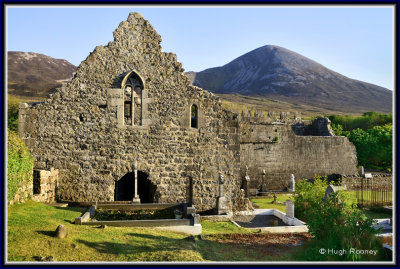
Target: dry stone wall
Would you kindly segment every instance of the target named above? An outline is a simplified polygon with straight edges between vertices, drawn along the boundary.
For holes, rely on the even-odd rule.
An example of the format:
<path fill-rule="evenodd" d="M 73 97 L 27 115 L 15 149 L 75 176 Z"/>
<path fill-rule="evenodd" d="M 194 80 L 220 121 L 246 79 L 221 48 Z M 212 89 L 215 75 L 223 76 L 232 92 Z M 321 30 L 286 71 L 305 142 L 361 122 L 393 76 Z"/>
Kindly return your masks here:
<path fill-rule="evenodd" d="M 59 170 L 59 179 L 57 193 L 60 201 L 110 201 L 114 199 L 114 190 L 116 181 L 133 170 L 133 163 L 137 160 L 138 170 L 146 173 L 152 184 L 156 186 L 154 203 L 184 202 L 188 200 L 189 177 L 193 179 L 193 204 L 199 212 L 215 208 L 217 200 L 219 183 L 219 172 L 225 177 L 224 189 L 229 211 L 242 207 L 245 202 L 240 187 L 238 122 L 235 115 L 222 109 L 220 101 L 210 93 L 196 87 L 190 86 L 181 64 L 177 60 L 175 54 L 161 52 L 161 38 L 147 21 L 139 13 L 131 13 L 126 21 L 122 22 L 114 33 L 114 41 L 105 46 L 98 46 L 80 65 L 72 81 L 60 88 L 43 103 L 31 106 L 21 104 L 19 133 L 35 156 L 36 169 L 49 169 L 54 168 Z M 124 93 L 122 87 L 126 78 L 132 71 L 141 78 L 143 84 L 141 125 L 124 125 Z M 198 108 L 198 128 L 190 128 L 190 108 L 194 103 Z"/>

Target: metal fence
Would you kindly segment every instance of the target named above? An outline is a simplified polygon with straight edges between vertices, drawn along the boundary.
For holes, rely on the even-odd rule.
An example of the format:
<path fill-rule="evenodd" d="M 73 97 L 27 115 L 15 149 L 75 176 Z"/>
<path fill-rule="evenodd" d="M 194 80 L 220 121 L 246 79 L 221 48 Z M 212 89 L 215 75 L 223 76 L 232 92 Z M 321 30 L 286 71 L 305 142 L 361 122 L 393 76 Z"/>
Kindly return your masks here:
<path fill-rule="evenodd" d="M 363 178 L 361 180 L 361 184 L 348 190 L 351 194 L 352 193 L 357 200 L 359 207 L 374 207 L 387 206 L 392 205 L 392 199 L 393 195 L 392 190 L 392 184 L 385 184 L 373 178 L 369 179 Z"/>

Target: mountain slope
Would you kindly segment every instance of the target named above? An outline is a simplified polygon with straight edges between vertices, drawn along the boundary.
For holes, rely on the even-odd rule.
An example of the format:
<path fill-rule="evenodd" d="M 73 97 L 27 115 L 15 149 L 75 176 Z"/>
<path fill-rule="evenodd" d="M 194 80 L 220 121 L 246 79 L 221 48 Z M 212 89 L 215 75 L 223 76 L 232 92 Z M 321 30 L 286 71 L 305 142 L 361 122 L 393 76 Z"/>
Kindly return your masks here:
<path fill-rule="evenodd" d="M 29 97 L 39 97 L 43 98 L 53 91 L 57 87 L 61 86 L 63 81 L 71 79 L 77 67 L 65 60 L 57 59 L 41 54 L 29 52 L 18 52 L 10 51 L 8 54 L 8 93 L 16 96 Z"/>
<path fill-rule="evenodd" d="M 194 86 L 198 86 L 215 93 L 221 93 L 238 94 L 250 96 L 260 96 L 297 104 L 302 104 L 346 112 L 364 112 L 369 111 L 392 112 L 392 92 L 382 87 L 351 79 L 326 68 L 320 64 L 292 51 L 276 46 L 267 45 L 254 50 L 237 58 L 224 66 L 207 69 L 198 73 L 189 72 L 188 76 Z"/>

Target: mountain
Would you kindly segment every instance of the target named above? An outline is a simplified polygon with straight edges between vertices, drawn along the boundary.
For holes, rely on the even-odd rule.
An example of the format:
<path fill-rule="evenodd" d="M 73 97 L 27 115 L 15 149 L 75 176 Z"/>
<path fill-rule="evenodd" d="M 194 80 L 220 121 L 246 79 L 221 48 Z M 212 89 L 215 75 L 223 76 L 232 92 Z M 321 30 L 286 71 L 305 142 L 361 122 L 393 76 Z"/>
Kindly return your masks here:
<path fill-rule="evenodd" d="M 299 104 L 352 113 L 358 112 L 377 111 L 387 113 L 392 112 L 392 91 L 382 87 L 348 78 L 327 68 L 316 62 L 290 50 L 278 46 L 266 45 L 245 54 L 225 65 L 220 67 L 210 68 L 200 72 L 187 72 L 188 77 L 192 84 L 212 92 L 220 94 L 236 94 L 269 98 L 295 104 Z"/>
<path fill-rule="evenodd" d="M 62 85 L 62 83 L 71 79 L 77 67 L 65 60 L 57 59 L 41 54 L 29 52 L 22 52 L 8 51 L 8 93 L 15 96 L 28 97 L 39 97 L 43 98 L 55 90 L 54 89 Z"/>

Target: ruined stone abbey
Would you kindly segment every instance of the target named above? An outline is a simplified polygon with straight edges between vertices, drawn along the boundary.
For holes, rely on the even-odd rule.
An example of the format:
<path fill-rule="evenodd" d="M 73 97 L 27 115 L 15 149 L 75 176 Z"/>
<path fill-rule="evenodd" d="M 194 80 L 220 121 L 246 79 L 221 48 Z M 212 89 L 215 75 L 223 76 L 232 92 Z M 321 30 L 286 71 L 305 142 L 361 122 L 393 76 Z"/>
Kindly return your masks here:
<path fill-rule="evenodd" d="M 123 21 L 114 32 L 114 41 L 105 46 L 98 46 L 80 65 L 72 81 L 61 87 L 42 103 L 20 104 L 19 134 L 34 155 L 38 179 L 34 179 L 34 192 L 40 193 L 42 170 L 57 171 L 57 179 L 51 182 L 52 199 L 59 201 L 121 201 L 132 200 L 136 191 L 142 203 L 168 203 L 191 202 L 198 212 L 211 211 L 219 207 L 229 212 L 244 210 L 249 206 L 243 190 L 246 187 L 266 191 L 285 190 L 289 185 L 291 173 L 298 179 L 330 174 L 353 175 L 357 173 L 355 147 L 345 138 L 330 135 L 328 122 L 323 126 L 305 126 L 298 114 L 283 113 L 244 113 L 240 115 L 223 109 L 219 98 L 211 93 L 191 85 L 174 53 L 161 52 L 161 38 L 149 23 L 139 13 L 130 13 L 127 21 Z M 137 190 L 133 183 L 136 174 Z"/>

